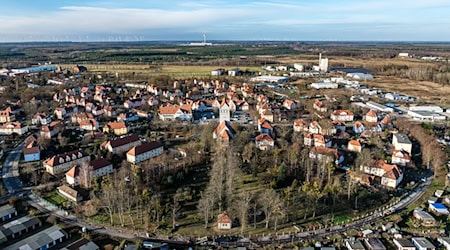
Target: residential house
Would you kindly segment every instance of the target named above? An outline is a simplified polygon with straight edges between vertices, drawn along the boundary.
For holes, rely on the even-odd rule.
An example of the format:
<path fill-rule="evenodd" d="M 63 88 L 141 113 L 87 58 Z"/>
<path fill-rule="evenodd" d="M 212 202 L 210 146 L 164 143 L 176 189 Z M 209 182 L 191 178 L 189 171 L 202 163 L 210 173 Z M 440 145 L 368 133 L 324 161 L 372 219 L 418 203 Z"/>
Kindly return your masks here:
<path fill-rule="evenodd" d="M 361 143 L 357 140 L 350 140 L 348 143 L 347 149 L 350 151 L 360 153 L 362 149 Z"/>
<path fill-rule="evenodd" d="M 424 237 L 413 237 L 412 240 L 413 244 L 416 246 L 417 250 L 435 250 L 436 248 L 429 240 Z"/>
<path fill-rule="evenodd" d="M 289 110 L 294 110 L 296 107 L 296 102 L 288 99 L 284 100 L 284 101 L 282 105 L 283 107 Z"/>
<path fill-rule="evenodd" d="M 304 121 L 300 119 L 296 119 L 294 122 L 293 127 L 294 132 L 302 132 L 306 129 L 306 125 Z"/>
<path fill-rule="evenodd" d="M 80 73 L 87 72 L 87 67 L 81 65 L 77 65 L 73 68 L 73 72 L 77 74 Z"/>
<path fill-rule="evenodd" d="M 227 213 L 225 212 L 224 212 L 220 214 L 219 213 L 217 222 L 218 224 L 218 229 L 223 230 L 228 230 L 232 228 L 232 222 Z"/>
<path fill-rule="evenodd" d="M 393 239 L 393 242 L 396 247 L 397 250 L 416 250 L 416 248 L 414 244 L 413 244 L 411 240 L 407 239 L 399 238 L 401 239 Z"/>
<path fill-rule="evenodd" d="M 274 119 L 273 114 L 270 110 L 266 110 L 261 113 L 261 118 L 263 118 L 269 121 L 269 122 L 273 122 Z"/>
<path fill-rule="evenodd" d="M 114 110 L 113 106 L 109 105 L 104 105 L 102 111 L 102 115 L 104 115 L 106 117 L 113 117 L 117 115 L 117 113 L 115 109 Z M 93 112 L 94 114 L 94 111 Z"/>
<path fill-rule="evenodd" d="M 76 186 L 80 184 L 80 178 L 88 178 L 91 183 L 95 177 L 99 178 L 110 174 L 114 172 L 112 163 L 103 158 L 98 158 L 91 161 L 84 166 L 79 166 L 77 165 L 71 168 L 66 174 L 66 180 L 69 185 Z M 83 171 L 89 171 L 85 173 L 79 174 Z"/>
<path fill-rule="evenodd" d="M 421 225 L 427 227 L 432 227 L 436 225 L 436 221 L 434 217 L 430 214 L 427 212 L 420 209 L 415 209 L 413 213 L 413 217 L 421 221 Z"/>
<path fill-rule="evenodd" d="M 128 162 L 135 164 L 142 162 L 154 157 L 158 156 L 162 154 L 164 150 L 163 146 L 160 142 L 156 141 L 152 141 L 154 142 L 148 142 L 134 147 L 128 151 L 126 156 Z"/>
<path fill-rule="evenodd" d="M 236 110 L 241 111 L 249 111 L 249 106 L 248 102 L 247 102 L 244 100 L 237 100 L 235 101 L 236 105 Z"/>
<path fill-rule="evenodd" d="M 323 147 L 312 147 L 310 150 L 309 154 L 309 158 L 320 162 L 322 161 L 326 163 L 332 162 L 337 165 L 343 162 L 344 161 L 344 157 L 335 149 Z"/>
<path fill-rule="evenodd" d="M 159 118 L 164 121 L 171 120 L 176 120 L 178 119 L 182 121 L 188 121 L 192 120 L 192 111 L 190 107 L 191 106 L 185 105 L 180 106 L 176 105 L 169 105 L 167 106 L 161 106 L 159 109 Z"/>
<path fill-rule="evenodd" d="M 365 130 L 365 128 L 363 124 L 359 121 L 357 121 L 353 126 L 353 132 L 357 134 L 360 134 L 364 132 Z"/>
<path fill-rule="evenodd" d="M 35 125 L 49 125 L 52 120 L 52 118 L 48 115 L 46 113 L 42 113 L 38 112 L 39 113 L 35 113 L 32 117 L 32 124 Z"/>
<path fill-rule="evenodd" d="M 324 103 L 322 101 L 316 100 L 313 104 L 313 109 L 319 112 L 326 112 L 328 111 L 327 107 L 325 107 Z"/>
<path fill-rule="evenodd" d="M 40 150 L 39 146 L 34 146 L 34 143 L 32 143 L 28 145 L 27 144 L 23 151 L 24 157 L 24 161 L 26 162 L 39 161 L 40 159 Z"/>
<path fill-rule="evenodd" d="M 392 164 L 395 164 L 401 166 L 407 166 L 409 165 L 411 161 L 411 157 L 410 156 L 406 151 L 402 150 L 394 150 L 392 156 Z"/>
<path fill-rule="evenodd" d="M 263 133 L 271 135 L 273 131 L 273 127 L 271 126 L 270 122 L 263 118 L 260 118 L 258 121 L 258 131 L 261 133 Z"/>
<path fill-rule="evenodd" d="M 114 154 L 120 154 L 126 152 L 132 148 L 141 144 L 141 142 L 138 135 L 134 134 L 130 134 L 132 135 L 125 136 L 107 141 L 102 144 L 101 147 L 106 149 L 110 152 Z"/>
<path fill-rule="evenodd" d="M 449 215 L 449 211 L 445 205 L 441 203 L 433 203 L 429 204 L 429 210 L 437 215 Z"/>
<path fill-rule="evenodd" d="M 22 135 L 28 132 L 28 128 L 27 126 L 23 126 L 20 122 L 6 122 L 8 123 L 4 123 L 0 128 L 0 135 L 11 135 L 13 134 Z"/>
<path fill-rule="evenodd" d="M 322 128 L 318 122 L 314 121 L 313 121 L 309 124 L 308 131 L 309 129 L 309 133 L 314 134 L 322 134 Z"/>
<path fill-rule="evenodd" d="M 128 130 L 125 122 L 108 122 L 103 128 L 103 132 L 106 133 L 113 133 L 118 136 L 127 134 L 128 132 Z"/>
<path fill-rule="evenodd" d="M 54 112 L 54 116 L 55 115 L 57 119 L 62 120 L 66 117 L 67 113 L 66 109 L 64 108 L 58 107 L 60 108 L 56 108 Z"/>
<path fill-rule="evenodd" d="M 386 248 L 380 239 L 376 238 L 365 238 L 364 241 L 364 243 L 367 249 L 370 250 L 386 250 Z"/>
<path fill-rule="evenodd" d="M 139 120 L 139 115 L 138 117 L 137 113 L 129 112 L 125 112 L 127 113 L 122 113 L 118 115 L 117 120 L 117 121 L 121 122 L 135 122 Z"/>
<path fill-rule="evenodd" d="M 0 222 L 3 222 L 8 221 L 12 218 L 16 216 L 17 216 L 17 210 L 12 206 L 8 204 L 7 204 L 0 207 Z"/>
<path fill-rule="evenodd" d="M 110 116 L 105 115 L 105 107 L 97 106 L 93 106 L 93 109 L 92 107 L 91 111 L 94 116 L 100 116 L 104 115 L 108 117 L 112 117 Z M 112 110 L 112 107 L 111 106 L 107 106 L 110 107 Z"/>
<path fill-rule="evenodd" d="M 80 129 L 88 131 L 97 131 L 99 127 L 99 126 L 98 122 L 94 119 L 86 119 L 88 120 L 83 120 L 79 122 Z"/>
<path fill-rule="evenodd" d="M 145 104 L 145 100 L 141 99 L 142 98 L 139 98 L 135 99 L 130 99 L 125 101 L 124 103 L 124 107 L 128 109 L 135 108 L 142 106 Z"/>
<path fill-rule="evenodd" d="M 70 201 L 77 203 L 83 200 L 82 196 L 81 195 L 78 191 L 71 187 L 67 185 L 63 185 L 59 187 L 58 186 L 57 190 L 60 195 Z"/>
<path fill-rule="evenodd" d="M 268 150 L 274 147 L 274 139 L 268 134 L 261 134 L 257 136 L 256 135 L 255 141 L 257 149 L 258 148 L 261 150 Z"/>
<path fill-rule="evenodd" d="M 412 148 L 412 144 L 407 135 L 399 133 L 393 135 L 392 143 L 396 151 L 397 150 L 403 150 L 410 154 L 411 154 Z"/>
<path fill-rule="evenodd" d="M 55 175 L 68 171 L 71 167 L 75 165 L 79 165 L 87 163 L 90 161 L 90 156 L 80 150 L 76 150 L 66 153 L 57 155 L 47 159 L 43 162 L 43 166 L 48 173 Z"/>
<path fill-rule="evenodd" d="M 365 173 L 368 174 L 375 175 L 373 176 L 381 177 L 381 185 L 390 188 L 396 188 L 400 183 L 403 179 L 403 173 L 401 169 L 395 165 L 391 165 L 386 163 L 386 161 L 382 160 L 377 160 L 373 165 L 367 166 L 360 166 L 360 170 Z"/>
<path fill-rule="evenodd" d="M 304 144 L 307 146 L 326 147 L 331 147 L 332 145 L 331 139 L 327 136 L 325 136 L 318 134 L 306 134 L 304 138 Z"/>
<path fill-rule="evenodd" d="M 1 110 L 0 113 L 0 123 L 4 123 L 11 122 L 15 121 L 15 115 L 12 111 L 10 107 L 9 107 L 4 110 Z"/>
<path fill-rule="evenodd" d="M 59 226 L 55 225 L 40 231 L 26 238 L 11 245 L 3 247 L 3 250 L 31 249 L 35 250 L 38 249 L 48 249 L 53 247 L 63 242 L 68 236 L 66 232 L 62 230 Z"/>
<path fill-rule="evenodd" d="M 368 113 L 366 113 L 365 117 L 364 115 L 364 120 L 370 123 L 377 123 L 378 121 L 377 113 L 376 110 L 372 110 L 371 108 Z"/>
<path fill-rule="evenodd" d="M 349 240 L 345 240 L 345 245 L 348 250 L 365 250 L 365 249 L 361 241 L 359 240 L 355 240 L 347 239 Z"/>
<path fill-rule="evenodd" d="M 64 126 L 60 121 L 53 121 L 55 122 L 52 122 L 48 125 L 46 125 L 42 126 L 40 132 L 40 136 L 46 139 L 50 139 L 59 133 L 63 130 Z"/>
<path fill-rule="evenodd" d="M 213 133 L 213 139 L 217 139 L 221 141 L 223 143 L 228 144 L 231 139 L 236 135 L 236 133 L 232 127 L 229 121 L 225 121 L 220 122 L 218 126 L 216 128 Z"/>
<path fill-rule="evenodd" d="M 331 120 L 336 121 L 342 121 L 346 122 L 349 121 L 353 121 L 354 117 L 353 113 L 348 110 L 335 110 L 331 115 Z"/>
<path fill-rule="evenodd" d="M 95 117 L 91 114 L 88 114 L 84 112 L 78 112 L 80 113 L 76 113 L 71 116 L 71 122 L 75 124 L 75 123 L 78 124 L 82 121 L 85 120 L 92 119 Z"/>

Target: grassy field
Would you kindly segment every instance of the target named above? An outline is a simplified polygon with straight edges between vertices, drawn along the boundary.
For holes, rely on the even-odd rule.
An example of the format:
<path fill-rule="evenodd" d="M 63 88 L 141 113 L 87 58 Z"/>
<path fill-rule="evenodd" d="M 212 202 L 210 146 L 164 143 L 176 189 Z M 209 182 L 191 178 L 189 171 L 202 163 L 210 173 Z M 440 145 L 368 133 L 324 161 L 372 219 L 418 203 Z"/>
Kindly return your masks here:
<path fill-rule="evenodd" d="M 83 66 L 86 66 L 90 72 L 96 72 L 101 73 L 105 72 L 114 73 L 142 73 L 150 75 L 148 76 L 167 75 L 177 77 L 206 76 L 211 76 L 211 71 L 220 68 L 232 69 L 233 68 L 239 67 L 239 66 L 191 66 L 167 65 L 134 64 L 87 64 Z M 260 67 L 255 66 L 253 67 L 240 67 L 242 71 L 243 70 L 256 71 L 260 72 Z M 60 66 L 64 67 L 62 68 L 72 69 L 75 65 L 64 64 Z"/>

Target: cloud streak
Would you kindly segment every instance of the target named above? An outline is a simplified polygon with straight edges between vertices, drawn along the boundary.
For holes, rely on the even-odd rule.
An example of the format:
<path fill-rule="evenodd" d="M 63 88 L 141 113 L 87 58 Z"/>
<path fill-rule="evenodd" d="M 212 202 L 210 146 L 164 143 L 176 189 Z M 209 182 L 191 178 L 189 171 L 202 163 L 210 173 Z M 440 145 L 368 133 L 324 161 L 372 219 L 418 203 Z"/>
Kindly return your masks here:
<path fill-rule="evenodd" d="M 147 1 L 135 0 L 124 2 L 106 0 L 100 3 L 81 2 L 80 5 L 68 5 L 55 8 L 48 7 L 34 12 L 10 15 L 0 14 L 0 21 L 2 25 L 0 32 L 0 39 L 6 40 L 10 37 L 42 37 L 63 34 L 96 37 L 115 35 L 139 35 L 159 39 L 166 37 L 173 39 L 192 39 L 193 34 L 200 32 L 208 32 L 213 39 L 252 39 L 256 37 L 271 39 L 327 39 L 331 33 L 336 40 L 347 40 L 360 39 L 363 33 L 367 37 L 379 37 L 387 41 L 401 33 L 405 40 L 450 40 L 450 30 L 430 26 L 446 27 L 450 22 L 450 2 L 446 0 L 397 0 L 393 1 L 383 0 L 368 0 L 363 2 L 354 0 L 345 0 L 341 1 L 325 0 L 309 2 L 288 0 L 280 1 L 273 0 L 267 1 L 221 1 L 186 1 L 174 0 L 173 3 L 162 2 L 149 8 Z M 353 36 L 348 31 L 360 33 Z M 422 39 L 421 32 L 427 36 Z M 411 30 L 408 26 L 418 27 Z M 127 8 L 126 4 L 133 7 Z"/>

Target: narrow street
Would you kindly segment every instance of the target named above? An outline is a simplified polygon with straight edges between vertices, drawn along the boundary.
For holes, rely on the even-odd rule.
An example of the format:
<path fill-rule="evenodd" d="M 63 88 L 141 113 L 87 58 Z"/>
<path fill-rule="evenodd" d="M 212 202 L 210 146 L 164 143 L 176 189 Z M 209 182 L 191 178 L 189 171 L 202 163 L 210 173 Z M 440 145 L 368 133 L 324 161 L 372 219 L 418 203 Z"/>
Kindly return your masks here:
<path fill-rule="evenodd" d="M 9 153 L 5 159 L 2 170 L 2 178 L 4 186 L 7 190 L 10 196 L 11 195 L 22 190 L 23 185 L 20 179 L 19 174 L 19 163 L 24 145 L 24 143 L 22 142 L 18 145 L 11 151 Z"/>

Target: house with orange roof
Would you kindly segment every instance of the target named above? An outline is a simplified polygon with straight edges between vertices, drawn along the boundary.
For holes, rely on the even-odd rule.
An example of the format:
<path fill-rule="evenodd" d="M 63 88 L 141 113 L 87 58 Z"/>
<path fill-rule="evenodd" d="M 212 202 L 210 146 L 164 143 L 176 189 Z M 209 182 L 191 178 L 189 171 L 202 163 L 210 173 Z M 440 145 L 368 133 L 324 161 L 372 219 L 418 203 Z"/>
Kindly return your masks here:
<path fill-rule="evenodd" d="M 353 113 L 351 111 L 347 110 L 335 110 L 331 115 L 331 120 L 336 121 L 342 121 L 346 122 L 349 121 L 353 121 L 354 117 Z"/>
<path fill-rule="evenodd" d="M 124 103 L 124 107 L 128 109 L 135 108 L 142 106 L 145 104 L 145 100 L 141 99 L 142 98 L 138 98 L 134 99 L 130 99 L 125 101 Z"/>
<path fill-rule="evenodd" d="M 52 118 L 44 112 L 36 112 L 32 117 L 32 124 L 35 125 L 48 125 L 52 120 Z"/>
<path fill-rule="evenodd" d="M 257 136 L 256 136 L 255 140 L 256 146 L 258 149 L 263 150 L 268 150 L 274 147 L 274 139 L 268 134 L 261 134 Z"/>
<path fill-rule="evenodd" d="M 75 165 L 79 165 L 87 163 L 90 161 L 90 156 L 82 151 L 78 150 L 73 151 L 57 155 L 47 159 L 43 162 L 43 166 L 46 171 L 47 172 L 53 175 L 56 175 L 67 171 Z"/>
<path fill-rule="evenodd" d="M 313 137 L 314 142 L 314 146 L 319 147 L 328 147 L 328 148 L 332 146 L 332 142 L 330 137 L 318 134 L 314 134 Z"/>
<path fill-rule="evenodd" d="M 266 110 L 261 113 L 261 118 L 263 118 L 270 122 L 273 122 L 274 120 L 274 118 L 273 114 L 270 110 Z"/>
<path fill-rule="evenodd" d="M 163 146 L 160 142 L 156 141 L 152 141 L 154 142 L 148 142 L 132 148 L 126 153 L 127 161 L 133 164 L 136 164 L 150 159 L 151 158 L 156 157 L 162 154 L 164 150 Z"/>
<path fill-rule="evenodd" d="M 64 119 L 67 113 L 65 108 L 58 107 L 60 108 L 56 108 L 54 112 L 54 116 L 55 115 L 57 119 L 62 120 Z"/>
<path fill-rule="evenodd" d="M 130 134 L 132 135 L 125 136 L 107 141 L 101 144 L 101 148 L 107 149 L 110 152 L 114 154 L 120 154 L 126 152 L 132 148 L 141 144 L 141 142 L 138 135 L 134 134 Z"/>
<path fill-rule="evenodd" d="M 361 143 L 357 140 L 350 140 L 348 143 L 347 149 L 350 151 L 355 152 L 356 152 L 360 153 L 362 149 L 362 147 Z"/>
<path fill-rule="evenodd" d="M 379 184 L 385 187 L 392 188 L 396 188 L 400 184 L 403 179 L 403 171 L 399 167 L 395 165 L 387 164 L 385 160 L 379 160 L 368 166 L 360 166 L 360 170 L 365 173 L 371 175 L 382 178 Z"/>
<path fill-rule="evenodd" d="M 309 129 L 309 133 L 314 134 L 322 134 L 322 128 L 318 122 L 317 121 L 313 121 L 309 124 L 308 131 Z"/>
<path fill-rule="evenodd" d="M 318 111 L 319 112 L 326 112 L 328 111 L 327 107 L 325 107 L 324 103 L 322 101 L 318 100 L 316 100 L 313 104 L 313 109 Z"/>
<path fill-rule="evenodd" d="M 271 135 L 273 132 L 273 128 L 269 121 L 263 118 L 260 118 L 258 121 L 258 129 L 260 133 L 265 133 Z"/>
<path fill-rule="evenodd" d="M 79 112 L 74 114 L 71 116 L 71 122 L 74 123 L 78 124 L 79 123 L 83 120 L 86 120 L 94 117 L 92 116 L 94 115 L 90 114 L 88 115 L 87 113 L 83 112 Z"/>
<path fill-rule="evenodd" d="M 99 178 L 113 173 L 114 172 L 112 163 L 107 160 L 103 158 L 98 158 L 86 163 L 88 168 L 82 169 L 82 165 L 77 165 L 73 166 L 70 170 L 66 172 L 65 177 L 68 184 L 72 186 L 76 186 L 80 184 L 80 178 L 85 178 L 88 180 L 81 180 L 81 182 L 87 181 L 92 182 L 95 178 Z M 83 171 L 89 171 L 85 173 L 79 173 Z"/>
<path fill-rule="evenodd" d="M 230 218 L 226 212 L 222 212 L 224 213 L 219 214 L 217 219 L 218 229 L 223 230 L 228 230 L 232 228 L 232 222 Z"/>
<path fill-rule="evenodd" d="M 292 110 L 296 108 L 296 104 L 295 101 L 294 101 L 287 99 L 283 102 L 282 106 L 289 110 Z"/>
<path fill-rule="evenodd" d="M 213 139 L 215 139 L 219 140 L 223 143 L 228 144 L 231 139 L 236 135 L 236 133 L 232 127 L 230 122 L 226 121 L 223 121 L 219 123 L 219 124 L 216 128 L 213 133 Z"/>
<path fill-rule="evenodd" d="M 94 115 L 103 115 L 106 117 L 112 117 L 117 115 L 117 111 L 116 110 L 113 106 L 109 105 L 104 105 L 101 111 L 99 110 L 98 109 L 98 113 L 99 114 L 94 114 L 94 111 L 93 112 Z"/>
<path fill-rule="evenodd" d="M 392 161 L 391 159 L 392 164 L 395 164 L 399 166 L 407 166 L 410 164 L 411 160 L 409 153 L 403 150 L 394 150 L 392 154 Z"/>
<path fill-rule="evenodd" d="M 113 133 L 118 136 L 127 134 L 128 132 L 128 130 L 125 122 L 108 122 L 103 128 L 103 132 L 106 133 Z"/>
<path fill-rule="evenodd" d="M 11 135 L 13 134 L 22 135 L 28 132 L 28 126 L 24 126 L 19 122 L 5 122 L 0 128 L 0 135 Z"/>
<path fill-rule="evenodd" d="M 301 132 L 305 131 L 306 127 L 306 125 L 304 121 L 300 119 L 296 119 L 295 121 L 294 119 L 293 128 L 294 132 Z"/>
<path fill-rule="evenodd" d="M 365 131 L 365 127 L 364 126 L 360 121 L 356 121 L 353 126 L 353 130 L 356 134 L 360 134 L 364 132 Z"/>
<path fill-rule="evenodd" d="M 376 110 L 371 110 L 373 109 L 369 110 L 367 114 L 365 115 L 364 120 L 370 123 L 377 123 L 378 121 L 377 113 Z"/>
<path fill-rule="evenodd" d="M 310 150 L 309 154 L 309 158 L 316 161 L 320 162 L 329 163 L 331 162 L 337 165 L 343 162 L 345 157 L 341 154 L 335 149 L 323 147 L 312 147 Z"/>
<path fill-rule="evenodd" d="M 54 121 L 49 124 L 50 125 L 42 126 L 40 132 L 40 136 L 46 139 L 50 139 L 60 133 L 64 127 L 64 125 L 59 121 Z"/>
<path fill-rule="evenodd" d="M 94 131 L 98 130 L 99 126 L 98 122 L 94 119 L 87 119 L 79 122 L 79 125 L 80 129 L 88 131 Z"/>
<path fill-rule="evenodd" d="M 12 122 L 15 121 L 15 116 L 10 107 L 9 107 L 4 110 L 1 110 L 0 113 L 0 123 Z"/>
<path fill-rule="evenodd" d="M 184 121 L 188 121 L 192 120 L 192 111 L 190 106 L 186 105 L 179 106 L 177 105 L 169 105 L 165 106 L 161 106 L 159 109 L 159 118 L 164 121 L 171 120 L 176 120 L 178 119 Z"/>

